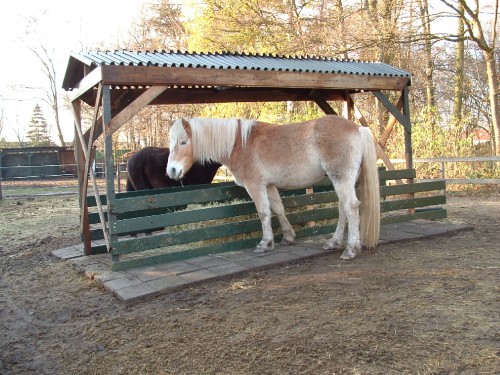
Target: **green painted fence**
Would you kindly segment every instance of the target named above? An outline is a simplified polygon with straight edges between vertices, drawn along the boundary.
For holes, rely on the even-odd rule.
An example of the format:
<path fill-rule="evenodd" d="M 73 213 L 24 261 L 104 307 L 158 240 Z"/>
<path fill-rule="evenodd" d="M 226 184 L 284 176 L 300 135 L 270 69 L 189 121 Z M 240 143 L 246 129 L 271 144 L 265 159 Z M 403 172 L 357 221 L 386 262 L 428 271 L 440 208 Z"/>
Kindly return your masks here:
<path fill-rule="evenodd" d="M 129 192 L 116 194 L 116 199 L 108 205 L 105 196 L 100 197 L 102 204 L 115 214 L 116 220 L 108 221 L 112 248 L 112 270 L 120 270 L 246 248 L 255 246 L 261 238 L 261 226 L 254 205 L 244 189 L 232 183 L 214 184 Z M 402 179 L 416 178 L 414 170 L 401 170 L 391 171 L 379 170 L 380 183 L 382 223 L 392 223 L 412 220 L 417 218 L 438 219 L 446 217 L 446 211 L 443 207 L 446 201 L 444 180 L 396 185 L 387 182 Z M 305 189 L 282 192 L 283 202 L 287 210 L 287 215 L 299 238 L 333 233 L 338 216 L 337 197 L 329 180 L 325 179 L 313 187 L 313 193 L 307 193 Z M 106 252 L 103 233 L 97 212 L 91 212 L 88 217 L 91 224 L 92 254 Z M 273 227 L 277 230 L 276 241 L 280 240 L 278 219 L 273 217 Z M 88 196 L 89 207 L 96 207 L 94 196 Z M 409 209 L 415 209 L 413 213 L 409 213 Z"/>

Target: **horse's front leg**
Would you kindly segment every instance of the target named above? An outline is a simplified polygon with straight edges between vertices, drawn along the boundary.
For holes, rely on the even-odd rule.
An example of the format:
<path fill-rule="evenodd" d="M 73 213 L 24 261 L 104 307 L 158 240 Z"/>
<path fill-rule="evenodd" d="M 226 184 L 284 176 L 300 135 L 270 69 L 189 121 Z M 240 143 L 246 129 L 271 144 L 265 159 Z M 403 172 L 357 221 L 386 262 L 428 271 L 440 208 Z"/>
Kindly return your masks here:
<path fill-rule="evenodd" d="M 267 188 L 268 193 L 268 197 L 271 207 L 272 211 L 278 216 L 279 221 L 282 228 L 283 236 L 281 244 L 285 245 L 289 245 L 293 243 L 296 236 L 295 232 L 292 227 L 285 215 L 285 211 L 278 189 L 273 185 L 269 185 Z"/>
<path fill-rule="evenodd" d="M 254 251 L 256 253 L 263 253 L 274 249 L 274 237 L 271 224 L 271 210 L 266 187 L 262 185 L 244 185 L 247 191 L 254 202 L 261 222 L 263 235 L 262 239 Z"/>

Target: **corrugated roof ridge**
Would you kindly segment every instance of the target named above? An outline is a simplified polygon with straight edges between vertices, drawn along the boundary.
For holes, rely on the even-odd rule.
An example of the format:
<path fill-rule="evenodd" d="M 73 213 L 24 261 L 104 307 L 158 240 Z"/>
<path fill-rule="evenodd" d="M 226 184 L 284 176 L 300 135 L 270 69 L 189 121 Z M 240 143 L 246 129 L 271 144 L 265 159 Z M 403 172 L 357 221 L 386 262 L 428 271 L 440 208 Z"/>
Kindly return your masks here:
<path fill-rule="evenodd" d="M 260 53 L 221 51 L 206 52 L 174 50 L 141 50 L 118 49 L 114 50 L 82 52 L 78 54 L 72 54 L 73 58 L 80 59 L 89 65 L 128 65 L 133 66 L 144 65 L 168 67 L 183 67 L 221 69 L 278 71 L 327 73 L 376 76 L 388 76 L 392 77 L 401 76 L 411 77 L 411 73 L 397 67 L 378 61 L 369 61 L 357 59 L 349 59 L 316 55 L 297 55 L 270 53 Z"/>
<path fill-rule="evenodd" d="M 311 60 L 322 61 L 345 62 L 370 63 L 373 64 L 384 64 L 395 68 L 394 66 L 375 60 L 367 60 L 346 58 L 342 58 L 320 55 L 308 54 L 304 55 L 290 54 L 283 54 L 268 52 L 270 53 L 254 53 L 246 51 L 241 52 L 233 51 L 198 51 L 176 50 L 147 50 L 116 49 L 114 50 L 110 50 L 100 51 L 102 50 L 89 51 L 86 53 L 96 53 L 100 54 L 103 53 L 107 55 L 111 53 L 118 53 L 127 52 L 131 53 L 155 55 L 158 54 L 164 55 L 165 54 L 175 54 L 185 56 L 232 56 L 236 57 L 240 56 L 251 57 L 279 58 L 293 60 Z"/>

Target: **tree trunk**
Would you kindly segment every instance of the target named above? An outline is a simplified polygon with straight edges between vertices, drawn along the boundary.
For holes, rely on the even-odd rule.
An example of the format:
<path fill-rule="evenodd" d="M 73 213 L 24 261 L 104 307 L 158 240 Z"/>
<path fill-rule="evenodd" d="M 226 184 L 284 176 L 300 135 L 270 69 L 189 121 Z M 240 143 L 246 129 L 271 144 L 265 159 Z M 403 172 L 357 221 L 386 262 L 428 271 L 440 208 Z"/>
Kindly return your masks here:
<path fill-rule="evenodd" d="M 500 95 L 500 91 L 498 78 L 496 74 L 496 63 L 494 55 L 494 51 L 487 51 L 483 50 L 483 55 L 485 59 L 486 63 L 489 91 L 489 99 L 491 110 L 491 116 L 492 124 L 494 135 L 494 139 L 491 140 L 494 142 L 495 155 L 500 155 L 500 105 L 499 101 Z"/>
<path fill-rule="evenodd" d="M 436 105 L 435 102 L 435 91 L 433 81 L 433 73 L 434 67 L 432 51 L 430 23 L 428 4 L 428 0 L 422 0 L 420 3 L 420 12 L 421 22 L 423 26 L 424 38 L 425 73 L 426 99 L 426 110 L 428 118 L 430 119 L 431 114 Z M 431 121 L 433 129 L 434 127 L 435 121 Z"/>
<path fill-rule="evenodd" d="M 464 66 L 463 68 L 464 60 L 465 42 L 463 36 L 465 31 L 463 18 L 459 17 L 458 18 L 457 36 L 460 38 L 457 43 L 456 52 L 456 56 L 455 65 L 456 71 L 454 89 L 454 104 L 453 121 L 457 124 L 461 123 L 462 117 L 463 89 L 464 73 Z M 460 3 L 458 7 L 461 12 L 463 12 L 463 7 Z"/>

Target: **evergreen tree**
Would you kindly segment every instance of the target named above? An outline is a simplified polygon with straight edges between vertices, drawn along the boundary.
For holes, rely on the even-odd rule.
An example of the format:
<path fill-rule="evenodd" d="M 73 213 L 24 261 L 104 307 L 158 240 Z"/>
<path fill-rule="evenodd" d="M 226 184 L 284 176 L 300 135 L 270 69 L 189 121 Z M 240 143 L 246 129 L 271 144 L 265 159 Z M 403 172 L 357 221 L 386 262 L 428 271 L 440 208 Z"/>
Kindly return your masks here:
<path fill-rule="evenodd" d="M 30 122 L 28 128 L 27 137 L 31 146 L 50 146 L 50 138 L 48 125 L 46 120 L 44 117 L 40 106 L 37 104 L 34 108 Z"/>

